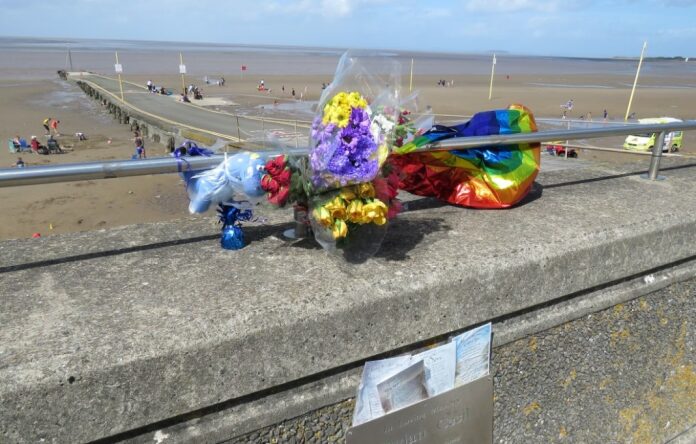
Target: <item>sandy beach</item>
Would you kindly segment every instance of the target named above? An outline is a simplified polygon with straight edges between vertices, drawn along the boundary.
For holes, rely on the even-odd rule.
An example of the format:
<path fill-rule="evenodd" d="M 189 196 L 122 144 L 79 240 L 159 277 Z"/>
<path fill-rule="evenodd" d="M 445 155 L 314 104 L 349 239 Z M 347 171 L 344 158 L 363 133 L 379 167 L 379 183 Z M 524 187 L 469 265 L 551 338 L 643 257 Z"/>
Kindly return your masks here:
<path fill-rule="evenodd" d="M 419 108 L 430 106 L 442 121 L 454 122 L 479 111 L 504 107 L 512 103 L 525 104 L 539 118 L 561 118 L 561 104 L 572 98 L 575 105 L 568 118 L 601 121 L 604 109 L 609 113 L 609 123 L 623 120 L 634 75 L 623 66 L 616 71 L 595 62 L 587 62 L 593 72 L 576 72 L 570 68 L 549 72 L 527 59 L 523 68 L 501 63 L 496 73 L 492 100 L 488 100 L 489 75 L 480 67 L 458 71 L 452 56 L 422 55 L 415 57 L 413 89 L 419 91 Z M 8 188 L 0 188 L 0 238 L 26 238 L 35 233 L 45 235 L 180 218 L 185 224 L 188 202 L 182 182 L 175 174 Z M 25 69 L 0 65 L 0 137 L 6 147 L 0 151 L 0 167 L 11 168 L 19 155 L 8 153 L 7 140 L 17 135 L 28 139 L 32 134 L 44 139 L 43 119 L 50 116 L 59 119 L 59 143 L 69 150 L 66 154 L 44 156 L 21 154 L 27 166 L 130 158 L 134 149 L 129 126 L 119 124 L 75 86 L 58 79 L 55 70 L 64 68 L 64 52 L 55 55 L 54 69 L 27 62 L 42 54 L 20 54 Z M 309 121 L 312 117 L 312 106 L 320 96 L 322 83 L 331 81 L 337 55 L 294 54 L 275 61 L 273 53 L 254 55 L 254 68 L 242 77 L 236 59 L 214 72 L 209 68 L 196 70 L 195 59 L 188 62 L 191 69 L 184 82 L 201 86 L 211 108 L 246 115 L 261 115 Z M 691 71 L 676 65 L 657 67 L 642 74 L 632 107 L 638 118 L 666 116 L 688 119 L 696 118 L 696 87 Z M 144 85 L 147 80 L 177 91 L 181 89 L 181 76 L 164 70 L 155 60 L 142 71 L 124 75 L 125 80 Z M 580 157 L 616 162 L 635 161 L 635 156 L 585 152 Z M 683 150 L 686 155 L 696 153 L 696 133 L 686 133 Z M 146 147 L 149 158 L 166 155 L 164 146 L 150 142 Z M 622 138 L 589 141 L 594 145 L 620 148 Z M 205 85 L 204 74 L 214 81 L 225 76 L 226 86 Z M 256 86 L 262 78 L 271 92 L 258 92 Z M 404 91 L 408 93 L 408 76 L 403 72 L 401 80 Z M 78 141 L 74 135 L 78 131 L 87 134 L 88 141 Z M 205 63 L 213 63 L 214 58 L 229 55 L 210 53 Z M 293 61 L 284 74 L 279 73 L 288 59 Z M 440 78 L 452 83 L 447 87 L 437 86 Z M 102 64 L 106 63 L 107 55 L 93 56 Z M 306 74 L 302 74 L 302 63 L 308 66 Z"/>

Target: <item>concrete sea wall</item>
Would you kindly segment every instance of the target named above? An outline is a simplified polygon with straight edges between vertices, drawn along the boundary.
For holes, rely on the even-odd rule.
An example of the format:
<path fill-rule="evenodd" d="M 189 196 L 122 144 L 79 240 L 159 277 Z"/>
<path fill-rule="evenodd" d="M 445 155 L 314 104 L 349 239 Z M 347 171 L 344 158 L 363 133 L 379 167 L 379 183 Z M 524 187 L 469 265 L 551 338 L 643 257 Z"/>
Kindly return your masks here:
<path fill-rule="evenodd" d="M 317 418 L 301 415 L 353 398 L 364 361 L 415 350 L 481 323 L 494 322 L 495 428 L 497 442 L 618 442 L 666 441 L 696 425 L 696 410 L 689 395 L 694 391 L 694 279 L 696 268 L 696 163 L 689 159 L 663 160 L 665 181 L 651 182 L 639 178 L 647 165 L 595 166 L 541 172 L 534 192 L 520 206 L 504 211 L 480 211 L 451 207 L 432 200 L 405 196 L 409 209 L 391 224 L 381 252 L 364 264 L 347 264 L 329 257 L 312 240 L 287 241 L 279 234 L 291 225 L 290 211 L 270 212 L 266 225 L 247 225 L 248 247 L 235 252 L 219 249 L 218 228 L 208 217 L 184 225 L 179 222 L 147 224 L 100 231 L 0 243 L 0 381 L 0 442 L 13 442 L 280 442 L 341 439 L 350 402 Z"/>

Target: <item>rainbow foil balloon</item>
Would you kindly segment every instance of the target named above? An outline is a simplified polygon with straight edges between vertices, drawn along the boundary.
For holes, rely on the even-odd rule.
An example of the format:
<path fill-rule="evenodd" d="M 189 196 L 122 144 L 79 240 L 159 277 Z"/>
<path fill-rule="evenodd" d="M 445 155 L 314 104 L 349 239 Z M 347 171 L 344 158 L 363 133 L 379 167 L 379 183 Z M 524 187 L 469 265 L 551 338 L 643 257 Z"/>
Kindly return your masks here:
<path fill-rule="evenodd" d="M 476 113 L 469 122 L 449 127 L 438 125 L 399 148 L 390 156 L 390 163 L 400 178 L 400 188 L 416 195 L 434 197 L 452 204 L 476 208 L 507 208 L 521 201 L 530 190 L 539 170 L 540 160 L 540 144 L 518 144 L 454 151 L 412 152 L 418 147 L 448 138 L 536 132 L 537 128 L 532 114 L 525 106 L 512 105 L 507 109 Z"/>

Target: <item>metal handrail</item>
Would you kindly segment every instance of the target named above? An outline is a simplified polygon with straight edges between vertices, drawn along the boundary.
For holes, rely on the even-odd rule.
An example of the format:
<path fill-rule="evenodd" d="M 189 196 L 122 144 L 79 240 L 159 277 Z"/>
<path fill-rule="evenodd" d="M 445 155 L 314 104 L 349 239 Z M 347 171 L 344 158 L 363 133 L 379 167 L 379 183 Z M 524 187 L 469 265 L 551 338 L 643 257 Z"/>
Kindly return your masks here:
<path fill-rule="evenodd" d="M 127 160 L 111 162 L 100 162 L 31 167 L 20 169 L 0 169 L 0 187 L 5 187 L 86 180 L 148 175 L 206 169 L 216 166 L 224 159 L 224 155 L 216 155 L 208 157 L 189 157 L 184 159 L 168 158 L 158 158 L 143 160 Z M 558 140 L 571 140 L 632 134 L 636 131 L 636 127 L 623 125 L 595 129 L 550 131 L 501 135 L 453 138 L 419 148 L 416 152 L 433 151 L 452 151 L 521 143 L 537 143 Z M 682 130 L 696 130 L 696 121 L 678 123 L 640 125 L 640 132 L 653 132 L 659 134 L 652 152 L 648 178 L 652 180 L 658 179 L 659 166 L 664 138 L 667 132 Z M 307 154 L 307 149 L 293 149 L 282 150 L 282 153 L 299 154 Z M 272 156 L 275 152 L 263 152 Z"/>

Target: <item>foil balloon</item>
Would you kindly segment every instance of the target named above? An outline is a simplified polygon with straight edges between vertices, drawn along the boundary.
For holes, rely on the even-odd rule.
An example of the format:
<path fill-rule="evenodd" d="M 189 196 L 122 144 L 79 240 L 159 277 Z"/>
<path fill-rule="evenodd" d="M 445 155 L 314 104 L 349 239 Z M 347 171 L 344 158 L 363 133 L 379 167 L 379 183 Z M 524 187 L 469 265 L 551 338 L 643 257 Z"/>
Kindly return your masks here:
<path fill-rule="evenodd" d="M 221 223 L 223 224 L 221 238 L 221 245 L 223 249 L 232 250 L 237 250 L 245 247 L 244 236 L 240 221 L 249 221 L 253 216 L 251 210 L 242 210 L 233 204 L 235 202 L 228 204 L 220 204 L 218 207 L 218 216 Z"/>
<path fill-rule="evenodd" d="M 400 180 L 400 188 L 416 195 L 434 197 L 455 205 L 476 208 L 507 208 L 517 203 L 527 195 L 538 173 L 540 164 L 540 144 L 515 144 L 457 151 L 442 151 L 420 152 L 414 151 L 421 146 L 449 138 L 535 132 L 537 128 L 532 114 L 525 106 L 512 105 L 507 109 L 476 113 L 469 122 L 453 126 L 437 125 L 394 152 L 390 157 L 390 163 Z"/>
<path fill-rule="evenodd" d="M 187 190 L 190 198 L 189 211 L 193 213 L 201 213 L 207 211 L 211 205 L 234 200 L 247 200 L 253 202 L 261 199 L 265 192 L 261 187 L 261 178 L 263 174 L 264 160 L 258 153 L 243 152 L 228 157 L 215 168 L 202 172 L 190 178 L 187 183 Z"/>

